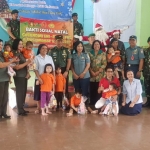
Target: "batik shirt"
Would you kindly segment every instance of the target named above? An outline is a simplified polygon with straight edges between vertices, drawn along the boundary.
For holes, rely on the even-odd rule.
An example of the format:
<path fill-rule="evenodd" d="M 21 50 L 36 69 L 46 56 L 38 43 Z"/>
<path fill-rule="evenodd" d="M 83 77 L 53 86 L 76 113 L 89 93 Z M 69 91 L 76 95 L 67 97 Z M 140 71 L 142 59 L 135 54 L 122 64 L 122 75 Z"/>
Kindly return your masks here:
<path fill-rule="evenodd" d="M 98 53 L 96 56 L 94 50 L 91 50 L 89 54 L 91 62 L 90 67 L 93 72 L 95 72 L 99 71 L 100 68 L 104 69 L 103 70 L 103 72 L 99 73 L 99 75 L 95 77 L 92 77 L 91 75 L 90 81 L 93 82 L 99 82 L 100 80 L 101 79 L 102 79 L 104 75 L 104 71 L 107 64 L 106 55 L 106 53 L 101 50 L 100 49 Z"/>

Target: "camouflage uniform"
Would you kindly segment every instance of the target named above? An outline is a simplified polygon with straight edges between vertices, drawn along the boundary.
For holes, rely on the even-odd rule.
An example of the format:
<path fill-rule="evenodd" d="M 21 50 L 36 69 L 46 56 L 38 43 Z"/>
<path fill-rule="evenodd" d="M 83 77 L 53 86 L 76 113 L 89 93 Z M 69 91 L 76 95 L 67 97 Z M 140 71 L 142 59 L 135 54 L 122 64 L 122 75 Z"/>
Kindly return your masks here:
<path fill-rule="evenodd" d="M 85 50 L 88 54 L 92 49 L 92 45 L 89 43 L 85 44 L 84 45 Z"/>
<path fill-rule="evenodd" d="M 146 49 L 145 48 L 144 53 L 145 56 L 143 70 L 144 82 L 145 88 L 145 92 L 148 98 L 149 96 L 150 98 L 150 47 Z"/>
<path fill-rule="evenodd" d="M 83 31 L 83 27 L 82 24 L 77 21 L 77 23 L 74 23 L 74 35 L 78 35 L 78 36 L 82 35 Z"/>
<path fill-rule="evenodd" d="M 16 38 L 20 38 L 20 21 L 18 20 L 12 20 L 14 19 L 10 20 L 10 22 L 8 22 L 7 27 L 10 28 L 12 33 Z M 9 43 L 12 44 L 13 40 L 10 36 L 9 39 L 10 37 Z"/>

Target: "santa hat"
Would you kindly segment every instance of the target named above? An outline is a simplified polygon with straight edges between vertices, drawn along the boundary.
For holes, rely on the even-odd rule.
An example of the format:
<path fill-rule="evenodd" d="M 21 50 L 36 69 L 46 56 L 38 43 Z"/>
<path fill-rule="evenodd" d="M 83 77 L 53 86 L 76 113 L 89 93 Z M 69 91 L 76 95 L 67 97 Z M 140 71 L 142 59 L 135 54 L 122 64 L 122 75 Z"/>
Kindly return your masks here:
<path fill-rule="evenodd" d="M 97 23 L 95 26 L 95 31 L 101 28 L 103 28 L 103 26 L 102 25 Z"/>
<path fill-rule="evenodd" d="M 120 34 L 120 30 L 114 30 L 112 34 L 115 35 L 116 34 Z"/>

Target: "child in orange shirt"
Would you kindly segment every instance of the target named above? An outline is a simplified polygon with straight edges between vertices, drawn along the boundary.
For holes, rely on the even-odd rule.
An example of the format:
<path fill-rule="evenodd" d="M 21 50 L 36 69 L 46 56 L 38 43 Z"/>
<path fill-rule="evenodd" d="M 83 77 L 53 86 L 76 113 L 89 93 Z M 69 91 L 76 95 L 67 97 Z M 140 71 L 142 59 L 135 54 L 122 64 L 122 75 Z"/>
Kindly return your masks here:
<path fill-rule="evenodd" d="M 71 109 L 70 107 L 69 113 L 65 114 L 68 116 L 72 116 L 73 115 L 73 111 L 77 112 L 78 114 L 78 107 L 81 102 L 82 94 L 82 90 L 80 89 L 76 89 L 75 94 L 75 95 L 71 97 L 70 105 Z"/>
<path fill-rule="evenodd" d="M 122 61 L 120 55 L 120 51 L 119 50 L 115 51 L 113 47 L 109 47 L 107 53 L 108 51 L 107 58 L 109 62 L 111 62 L 114 68 L 116 75 L 117 78 L 119 78 L 118 70 L 119 71 L 121 71 L 123 79 L 125 79 L 124 72 L 123 62 Z M 115 56 L 115 57 L 113 60 L 112 57 Z"/>
<path fill-rule="evenodd" d="M 55 68 L 56 72 L 55 81 L 56 79 L 55 91 L 55 95 L 57 102 L 57 108 L 62 108 L 62 103 L 63 95 L 65 94 L 66 86 L 66 80 L 62 74 L 61 71 L 61 67 L 57 66 Z"/>
<path fill-rule="evenodd" d="M 5 44 L 4 47 L 4 51 L 3 55 L 5 60 L 5 62 L 9 62 L 10 60 L 10 58 L 11 60 L 14 56 L 11 50 L 11 45 L 9 44 Z"/>
<path fill-rule="evenodd" d="M 51 64 L 46 64 L 44 69 L 44 73 L 40 76 L 43 82 L 43 84 L 41 84 L 41 105 L 42 115 L 45 115 L 43 116 L 50 114 L 51 114 L 51 113 L 48 108 L 48 106 L 50 98 L 51 92 L 54 92 L 55 91 L 54 82 L 55 84 L 53 73 L 52 75 L 53 71 L 53 68 Z M 45 111 L 46 108 L 46 113 Z"/>
<path fill-rule="evenodd" d="M 9 62 L 14 56 L 13 52 L 11 50 L 11 45 L 9 44 L 5 44 L 4 46 L 4 50 L 3 54 L 5 61 L 5 62 Z M 8 73 L 10 76 L 10 83 L 12 83 L 11 78 L 11 77 L 16 75 L 15 70 L 14 72 L 13 68 L 11 67 L 16 64 L 12 64 L 8 66 Z M 12 65 L 12 66 L 11 66 L 11 65 Z"/>
<path fill-rule="evenodd" d="M 110 83 L 109 88 L 104 90 L 104 97 L 106 100 L 104 105 L 101 110 L 101 111 L 100 115 L 101 114 L 107 115 L 109 113 L 110 109 L 111 108 L 107 107 L 109 104 L 112 104 L 112 107 L 115 111 L 114 115 L 117 115 L 117 106 L 116 108 L 117 102 L 117 93 L 118 93 L 116 89 L 117 89 L 116 85 L 114 83 Z"/>
<path fill-rule="evenodd" d="M 33 43 L 31 41 L 27 41 L 26 44 L 26 49 L 25 47 L 22 51 L 23 55 L 27 62 L 28 59 L 30 59 L 34 57 L 34 53 L 32 49 L 33 47 Z M 34 69 L 34 65 L 32 61 L 28 66 L 28 72 L 26 78 L 29 79 L 31 77 L 29 71 L 29 70 L 33 70 Z"/>

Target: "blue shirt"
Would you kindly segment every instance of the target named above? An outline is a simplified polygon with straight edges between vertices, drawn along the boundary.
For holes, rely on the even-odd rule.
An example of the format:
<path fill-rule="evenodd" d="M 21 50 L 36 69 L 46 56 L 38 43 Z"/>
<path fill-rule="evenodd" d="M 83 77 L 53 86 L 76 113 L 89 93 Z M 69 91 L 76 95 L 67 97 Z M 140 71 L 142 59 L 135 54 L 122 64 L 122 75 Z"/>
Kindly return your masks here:
<path fill-rule="evenodd" d="M 127 60 L 127 64 L 139 64 L 140 60 L 141 59 L 145 58 L 144 54 L 143 49 L 138 46 L 136 46 L 133 48 L 130 47 L 126 49 L 125 54 Z"/>
<path fill-rule="evenodd" d="M 85 69 L 87 64 L 90 63 L 90 59 L 88 54 L 86 53 L 81 53 L 80 56 L 76 53 L 75 53 L 73 54 L 72 55 L 72 63 L 74 67 L 74 70 L 77 75 L 79 75 L 84 72 Z M 90 76 L 89 71 L 87 71 L 84 77 L 85 78 L 89 78 Z"/>
<path fill-rule="evenodd" d="M 140 80 L 136 79 L 133 79 L 132 83 L 130 84 L 129 80 L 125 80 L 123 84 L 123 94 L 126 95 L 126 104 L 128 104 L 131 100 L 131 103 L 134 99 L 136 95 L 140 95 L 139 100 L 135 103 L 138 104 L 143 102 L 142 95 L 141 96 L 142 92 L 142 86 Z"/>

